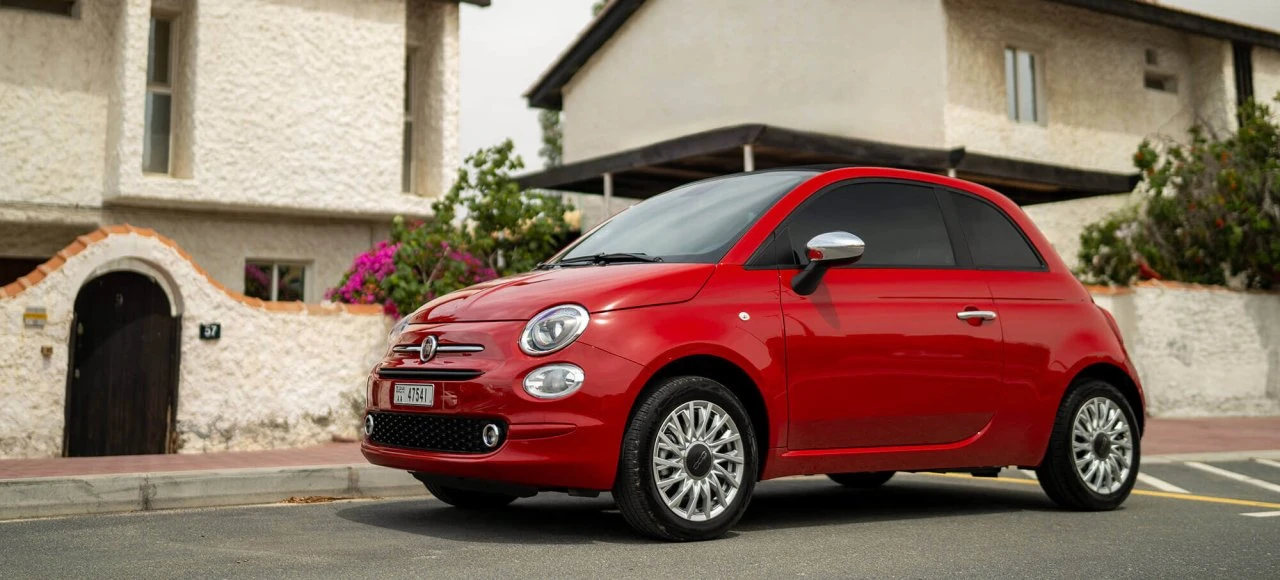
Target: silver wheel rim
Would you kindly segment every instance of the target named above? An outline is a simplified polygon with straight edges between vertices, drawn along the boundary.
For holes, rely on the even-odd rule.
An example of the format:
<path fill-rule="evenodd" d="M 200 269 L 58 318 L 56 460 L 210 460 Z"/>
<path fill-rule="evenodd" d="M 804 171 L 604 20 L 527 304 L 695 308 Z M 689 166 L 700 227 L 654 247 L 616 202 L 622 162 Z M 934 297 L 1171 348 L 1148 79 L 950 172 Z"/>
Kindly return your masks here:
<path fill-rule="evenodd" d="M 685 403 L 674 410 L 662 421 L 654 441 L 651 455 L 653 478 L 660 496 L 671 512 L 688 521 L 706 521 L 718 517 L 732 504 L 742 485 L 745 466 L 745 450 L 739 429 L 732 417 L 721 407 L 711 402 L 698 400 Z"/>
<path fill-rule="evenodd" d="M 1080 407 L 1075 416 L 1072 433 L 1072 454 L 1078 476 L 1089 489 L 1098 494 L 1109 495 L 1120 490 L 1129 477 L 1133 461 L 1133 444 L 1130 427 L 1124 412 L 1113 400 L 1103 397 L 1094 397 Z"/>

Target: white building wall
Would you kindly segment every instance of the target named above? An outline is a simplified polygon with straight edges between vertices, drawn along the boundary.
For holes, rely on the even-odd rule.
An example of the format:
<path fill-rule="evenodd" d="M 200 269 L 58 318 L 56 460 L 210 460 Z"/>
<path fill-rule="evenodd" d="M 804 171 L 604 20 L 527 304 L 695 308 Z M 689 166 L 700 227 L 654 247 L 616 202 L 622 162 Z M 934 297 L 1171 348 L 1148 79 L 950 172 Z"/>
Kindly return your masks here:
<path fill-rule="evenodd" d="M 646 2 L 564 88 L 564 156 L 569 163 L 699 131 L 745 123 L 765 123 L 795 129 L 909 145 L 937 147 L 943 144 L 942 110 L 945 97 L 945 24 L 940 0 L 802 0 L 653 0 Z"/>
<path fill-rule="evenodd" d="M 107 106 L 112 79 L 115 24 L 120 11 L 119 0 L 82 1 L 79 19 L 20 10 L 0 9 L 0 191 L 0 202 L 17 201 L 43 204 L 100 204 L 104 177 L 103 155 L 107 132 Z"/>
<path fill-rule="evenodd" d="M 1280 51 L 1263 47 L 1255 46 L 1253 50 L 1254 94 L 1257 100 L 1268 103 L 1274 110 L 1280 107 L 1273 101 L 1280 93 Z"/>
<path fill-rule="evenodd" d="M 142 264 L 156 274 L 174 295 L 174 309 L 182 315 L 180 370 L 176 431 L 182 452 L 276 448 L 322 443 L 336 436 L 354 437 L 358 428 L 367 372 L 385 352 L 389 321 L 376 306 L 348 307 L 263 303 L 217 287 L 183 252 L 148 231 L 132 232 L 118 230 L 104 237 L 100 230 L 69 248 L 29 287 L 10 285 L 0 293 L 0 458 L 57 456 L 61 454 L 67 381 L 69 335 L 76 296 L 83 283 L 110 268 Z M 24 328 L 23 313 L 29 307 L 45 308 L 49 320 L 44 328 Z M 199 340 L 198 329 L 201 322 L 221 322 L 222 338 L 215 341 Z M 314 337 L 338 337 L 341 345 Z M 48 346 L 49 357 L 40 352 Z"/>
<path fill-rule="evenodd" d="M 1085 225 L 1100 221 L 1112 213 L 1136 201 L 1131 194 L 1117 194 L 1050 203 L 1029 205 L 1021 207 L 1049 241 L 1054 249 L 1068 266 L 1074 270 L 1079 266 L 1080 235 Z"/>
<path fill-rule="evenodd" d="M 1093 289 L 1095 302 L 1114 313 L 1129 353 L 1136 365 L 1145 390 L 1149 414 L 1160 417 L 1280 415 L 1280 293 L 1233 292 L 1222 288 L 1172 283 L 1147 282 L 1127 290 Z"/>
<path fill-rule="evenodd" d="M 1047 2 L 1009 2 L 998 0 L 945 0 L 947 23 L 948 82 L 946 114 L 946 145 L 966 147 L 968 151 L 1075 167 L 1116 172 L 1133 172 L 1132 156 L 1140 140 L 1159 134 L 1182 138 L 1192 122 L 1195 109 L 1190 89 L 1197 80 L 1191 76 L 1189 36 L 1175 31 Z M 1040 123 L 1019 123 L 1008 119 L 1003 49 L 1010 46 L 1037 53 L 1044 120 Z M 1177 76 L 1178 92 L 1170 93 L 1144 88 L 1144 71 L 1149 69 Z M 1156 49 L 1160 65 L 1149 68 L 1145 63 L 1145 50 Z"/>

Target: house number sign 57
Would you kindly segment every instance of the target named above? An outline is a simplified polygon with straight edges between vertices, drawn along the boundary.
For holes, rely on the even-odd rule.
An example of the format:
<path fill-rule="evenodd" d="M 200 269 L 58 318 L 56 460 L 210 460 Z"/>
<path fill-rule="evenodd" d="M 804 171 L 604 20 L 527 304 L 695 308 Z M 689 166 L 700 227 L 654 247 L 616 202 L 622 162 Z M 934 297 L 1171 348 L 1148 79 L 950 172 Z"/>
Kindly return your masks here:
<path fill-rule="evenodd" d="M 201 323 L 199 326 L 199 338 L 202 340 L 213 340 L 220 339 L 221 335 L 221 327 L 220 323 Z"/>

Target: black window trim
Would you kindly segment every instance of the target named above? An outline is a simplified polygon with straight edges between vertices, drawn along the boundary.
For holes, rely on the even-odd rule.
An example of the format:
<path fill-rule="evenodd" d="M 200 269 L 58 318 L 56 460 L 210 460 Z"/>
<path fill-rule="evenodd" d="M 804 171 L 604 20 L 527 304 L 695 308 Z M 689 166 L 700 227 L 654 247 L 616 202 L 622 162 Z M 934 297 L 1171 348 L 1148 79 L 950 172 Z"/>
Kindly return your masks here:
<path fill-rule="evenodd" d="M 970 265 L 969 269 L 983 271 L 1049 272 L 1048 265 L 1036 245 L 1030 240 L 1022 229 L 1007 213 L 984 197 L 961 190 L 942 186 L 934 186 L 944 210 L 944 218 L 948 224 L 948 232 L 952 233 L 953 245 L 957 239 L 963 246 Z M 979 201 L 989 207 L 1005 220 L 1008 224 L 1021 238 L 1031 250 L 1038 263 L 1037 267 L 1001 267 L 979 266 L 972 259 L 972 247 L 967 239 L 957 210 L 952 199 L 949 194 L 955 194 Z"/>
<path fill-rule="evenodd" d="M 839 181 L 828 185 L 815 192 L 793 209 L 753 252 L 743 268 L 747 270 L 802 270 L 805 264 L 789 266 L 778 263 L 778 256 L 774 256 L 773 263 L 760 263 L 766 260 L 764 252 L 776 238 L 788 241 L 788 249 L 792 247 L 789 228 L 793 217 L 820 198 L 835 189 L 857 184 L 873 184 L 882 183 L 913 186 L 932 190 L 942 216 L 953 251 L 954 265 L 904 265 L 882 264 L 869 266 L 856 264 L 839 267 L 844 269 L 879 270 L 889 269 L 910 270 L 975 270 L 967 243 L 953 235 L 953 228 L 959 228 L 959 222 L 947 210 L 950 202 L 944 203 L 940 187 L 930 183 L 905 179 L 881 177 L 859 177 Z M 959 244 L 965 244 L 962 248 Z"/>

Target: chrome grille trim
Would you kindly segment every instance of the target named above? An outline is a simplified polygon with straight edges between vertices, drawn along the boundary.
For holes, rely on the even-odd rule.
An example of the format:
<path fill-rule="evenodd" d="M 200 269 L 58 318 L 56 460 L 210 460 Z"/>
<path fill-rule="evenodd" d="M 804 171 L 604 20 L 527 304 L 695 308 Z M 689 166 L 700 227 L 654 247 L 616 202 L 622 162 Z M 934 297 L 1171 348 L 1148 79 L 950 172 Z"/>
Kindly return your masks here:
<path fill-rule="evenodd" d="M 486 348 L 482 345 L 468 344 L 452 344 L 448 345 L 438 345 L 435 351 L 437 354 L 446 353 L 467 353 L 482 352 Z M 422 348 L 421 345 L 398 345 L 393 347 L 392 351 L 398 353 L 421 353 Z"/>

